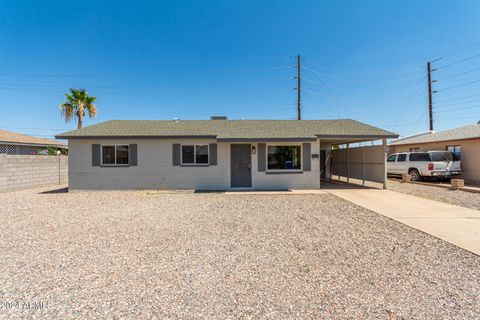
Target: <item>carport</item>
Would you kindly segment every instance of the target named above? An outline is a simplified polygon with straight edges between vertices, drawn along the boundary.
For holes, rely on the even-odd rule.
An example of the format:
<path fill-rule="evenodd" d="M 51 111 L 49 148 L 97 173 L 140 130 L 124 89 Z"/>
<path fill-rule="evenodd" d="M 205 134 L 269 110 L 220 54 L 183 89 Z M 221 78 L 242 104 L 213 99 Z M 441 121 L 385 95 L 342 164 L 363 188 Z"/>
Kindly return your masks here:
<path fill-rule="evenodd" d="M 365 186 L 369 182 L 380 184 L 380 188 L 386 189 L 387 176 L 386 167 L 386 147 L 387 149 L 386 137 L 381 136 L 349 137 L 344 136 L 340 137 L 320 137 L 320 153 L 321 179 L 328 181 L 341 181 Z M 371 145 L 365 146 L 365 142 L 371 143 Z"/>

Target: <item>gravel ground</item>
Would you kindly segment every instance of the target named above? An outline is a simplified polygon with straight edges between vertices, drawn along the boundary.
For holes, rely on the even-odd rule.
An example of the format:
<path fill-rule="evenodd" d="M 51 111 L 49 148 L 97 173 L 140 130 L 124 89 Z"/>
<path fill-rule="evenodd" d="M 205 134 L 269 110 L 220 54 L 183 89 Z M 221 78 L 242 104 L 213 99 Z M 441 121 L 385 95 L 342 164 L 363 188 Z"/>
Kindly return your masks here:
<path fill-rule="evenodd" d="M 0 243 L 2 255 L 0 262 L 0 318 L 71 318 L 190 319 L 194 318 L 337 319 L 478 319 L 480 315 L 480 257 L 328 194 L 310 195 L 147 194 L 143 192 L 41 193 L 38 189 L 0 194 Z M 29 302 L 43 303 L 45 308 L 34 310 Z M 12 302 L 20 305 L 5 305 Z"/>
<path fill-rule="evenodd" d="M 443 202 L 468 208 L 480 210 L 480 194 L 467 192 L 458 190 L 451 190 L 444 188 L 408 183 L 403 183 L 389 179 L 388 184 L 388 188 L 391 190 L 408 194 L 414 195 L 425 198 Z"/>

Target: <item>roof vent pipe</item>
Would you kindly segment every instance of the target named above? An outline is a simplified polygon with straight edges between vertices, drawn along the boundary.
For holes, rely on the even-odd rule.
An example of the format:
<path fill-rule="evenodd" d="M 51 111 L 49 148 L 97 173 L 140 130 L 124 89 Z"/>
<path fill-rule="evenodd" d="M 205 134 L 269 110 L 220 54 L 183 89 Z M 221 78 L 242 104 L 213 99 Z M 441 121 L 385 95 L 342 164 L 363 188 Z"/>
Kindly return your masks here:
<path fill-rule="evenodd" d="M 226 120 L 228 119 L 227 116 L 211 116 L 211 120 Z"/>

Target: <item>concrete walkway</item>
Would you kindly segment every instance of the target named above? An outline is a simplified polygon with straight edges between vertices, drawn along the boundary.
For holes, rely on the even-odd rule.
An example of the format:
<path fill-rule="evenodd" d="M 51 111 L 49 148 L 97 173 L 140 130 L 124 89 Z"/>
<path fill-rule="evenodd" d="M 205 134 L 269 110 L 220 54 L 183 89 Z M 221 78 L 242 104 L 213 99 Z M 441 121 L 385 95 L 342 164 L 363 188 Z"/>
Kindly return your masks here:
<path fill-rule="evenodd" d="M 331 194 L 383 215 L 451 243 L 457 246 L 470 251 L 480 256 L 480 211 L 465 208 L 388 190 L 364 189 L 353 188 L 351 189 L 333 188 L 328 190 Z"/>

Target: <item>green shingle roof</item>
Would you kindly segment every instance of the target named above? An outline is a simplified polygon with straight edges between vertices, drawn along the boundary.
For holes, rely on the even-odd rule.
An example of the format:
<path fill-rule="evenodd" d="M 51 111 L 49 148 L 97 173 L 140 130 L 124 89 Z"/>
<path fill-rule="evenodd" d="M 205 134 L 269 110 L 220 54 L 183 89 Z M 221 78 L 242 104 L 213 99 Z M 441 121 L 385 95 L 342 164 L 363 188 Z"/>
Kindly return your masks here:
<path fill-rule="evenodd" d="M 219 140 L 238 139 L 277 139 L 281 138 L 294 139 L 302 138 L 313 139 L 319 136 L 330 136 L 337 137 L 341 136 L 358 137 L 397 138 L 397 134 L 387 131 L 350 119 L 342 119 L 340 120 L 220 120 L 182 120 L 176 121 L 170 120 L 114 120 L 105 122 L 57 135 L 56 138 L 63 139 L 86 138 L 134 137 L 213 137 Z"/>

